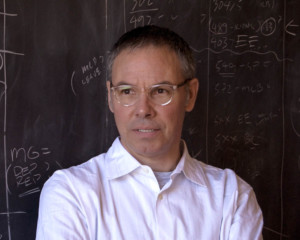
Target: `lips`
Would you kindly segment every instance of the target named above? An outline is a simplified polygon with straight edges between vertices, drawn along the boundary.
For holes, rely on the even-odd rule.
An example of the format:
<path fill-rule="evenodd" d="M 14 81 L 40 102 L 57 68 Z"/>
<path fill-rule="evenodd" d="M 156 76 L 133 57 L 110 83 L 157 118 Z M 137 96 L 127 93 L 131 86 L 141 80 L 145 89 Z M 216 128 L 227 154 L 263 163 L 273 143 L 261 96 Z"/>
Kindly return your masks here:
<path fill-rule="evenodd" d="M 155 131 L 155 129 L 139 129 L 136 131 L 140 132 L 145 133 L 150 133 Z"/>
<path fill-rule="evenodd" d="M 159 128 L 151 127 L 137 127 L 133 129 L 133 131 L 139 134 L 145 135 L 149 135 L 149 136 L 154 134 L 158 132 L 160 130 Z"/>
<path fill-rule="evenodd" d="M 142 123 L 140 122 L 132 122 L 130 128 L 130 129 L 134 132 L 141 135 L 142 136 L 151 136 L 157 133 L 161 130 L 161 128 L 157 123 L 150 121 L 145 121 L 145 119 Z"/>

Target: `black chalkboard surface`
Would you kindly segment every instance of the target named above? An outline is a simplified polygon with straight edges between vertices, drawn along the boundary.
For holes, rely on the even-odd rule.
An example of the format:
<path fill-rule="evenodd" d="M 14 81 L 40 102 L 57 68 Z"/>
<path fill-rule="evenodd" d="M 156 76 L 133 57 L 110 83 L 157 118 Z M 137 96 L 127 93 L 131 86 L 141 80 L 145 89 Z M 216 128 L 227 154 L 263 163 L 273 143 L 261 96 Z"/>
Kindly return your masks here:
<path fill-rule="evenodd" d="M 152 24 L 168 27 L 182 35 L 191 45 L 197 61 L 197 76 L 200 81 L 200 90 L 196 109 L 187 115 L 183 136 L 193 156 L 202 161 L 223 168 L 232 168 L 253 187 L 264 214 L 264 239 L 300 239 L 300 80 L 300 0 L 211 0 L 203 1 L 187 0 L 183 1 L 175 0 L 84 0 L 0 0 L 0 180 L 0 240 L 35 239 L 39 195 L 44 183 L 55 170 L 79 164 L 100 153 L 106 151 L 117 134 L 113 118 L 107 107 L 105 86 L 107 54 L 112 44 L 122 33 L 135 27 Z"/>

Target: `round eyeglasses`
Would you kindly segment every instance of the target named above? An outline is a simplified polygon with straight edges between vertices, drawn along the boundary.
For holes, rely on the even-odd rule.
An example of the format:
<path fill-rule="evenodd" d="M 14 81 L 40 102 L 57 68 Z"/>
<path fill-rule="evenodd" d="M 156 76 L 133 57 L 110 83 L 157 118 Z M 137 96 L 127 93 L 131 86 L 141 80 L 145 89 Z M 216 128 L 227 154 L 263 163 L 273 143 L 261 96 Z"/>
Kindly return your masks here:
<path fill-rule="evenodd" d="M 116 86 L 113 86 L 111 82 L 111 91 L 113 91 L 114 96 L 117 101 L 124 106 L 131 106 L 135 104 L 138 100 L 140 95 L 143 91 L 147 94 L 148 98 L 155 104 L 164 106 L 168 104 L 172 101 L 174 94 L 175 90 L 183 86 L 189 81 L 192 79 L 186 79 L 185 81 L 177 85 L 165 84 L 158 84 L 150 86 L 150 87 L 145 89 L 145 88 L 141 89 L 135 86 L 125 84 Z"/>

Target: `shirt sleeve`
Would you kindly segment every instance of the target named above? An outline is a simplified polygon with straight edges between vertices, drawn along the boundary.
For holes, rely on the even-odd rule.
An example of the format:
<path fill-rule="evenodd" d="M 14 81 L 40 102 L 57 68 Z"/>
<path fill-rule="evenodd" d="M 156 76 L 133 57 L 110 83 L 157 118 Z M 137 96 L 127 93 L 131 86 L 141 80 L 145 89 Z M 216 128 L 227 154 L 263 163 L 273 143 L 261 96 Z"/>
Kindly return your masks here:
<path fill-rule="evenodd" d="M 42 190 L 40 198 L 39 213 L 37 230 L 36 239 L 39 240 L 59 240 L 66 239 L 70 240 L 83 239 L 90 239 L 86 222 L 86 218 L 76 194 L 76 189 L 70 180 L 62 171 L 58 171 L 46 182 Z"/>
<path fill-rule="evenodd" d="M 247 191 L 236 191 L 234 198 L 235 198 L 235 204 L 229 235 L 229 240 L 236 240 L 240 239 L 247 240 L 263 240 L 262 236 L 263 220 L 262 212 L 257 202 L 254 191 L 251 187 L 247 185 Z"/>

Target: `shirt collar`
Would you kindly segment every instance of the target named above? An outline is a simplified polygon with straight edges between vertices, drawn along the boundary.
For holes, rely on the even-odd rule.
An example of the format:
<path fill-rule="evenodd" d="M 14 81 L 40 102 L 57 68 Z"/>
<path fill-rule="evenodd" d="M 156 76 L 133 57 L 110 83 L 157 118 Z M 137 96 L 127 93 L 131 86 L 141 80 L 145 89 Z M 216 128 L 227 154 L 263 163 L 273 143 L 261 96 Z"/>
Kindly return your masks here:
<path fill-rule="evenodd" d="M 114 179 L 128 174 L 136 169 L 142 165 L 131 155 L 128 152 L 123 146 L 117 137 L 108 151 L 105 158 L 106 174 L 109 179 Z M 191 181 L 199 185 L 207 186 L 207 181 L 203 170 L 203 166 L 201 162 L 200 163 L 195 159 L 190 156 L 185 142 L 182 139 L 183 149 L 183 153 L 181 158 L 175 169 L 171 175 L 178 174 L 183 172 L 184 176 Z"/>
<path fill-rule="evenodd" d="M 195 183 L 202 186 L 207 186 L 207 181 L 203 168 L 203 163 L 198 161 L 198 160 L 192 158 L 189 153 L 186 144 L 184 140 L 182 140 L 183 148 L 183 153 L 181 158 L 177 166 L 173 172 L 173 174 L 180 174 L 182 171 L 186 178 L 194 183 Z"/>
<path fill-rule="evenodd" d="M 128 174 L 133 171 L 137 168 L 141 166 L 141 164 L 131 155 L 130 155 L 120 142 L 119 138 L 116 138 L 106 155 L 105 160 L 106 173 L 108 178 L 111 179 L 117 178 L 125 175 Z"/>

